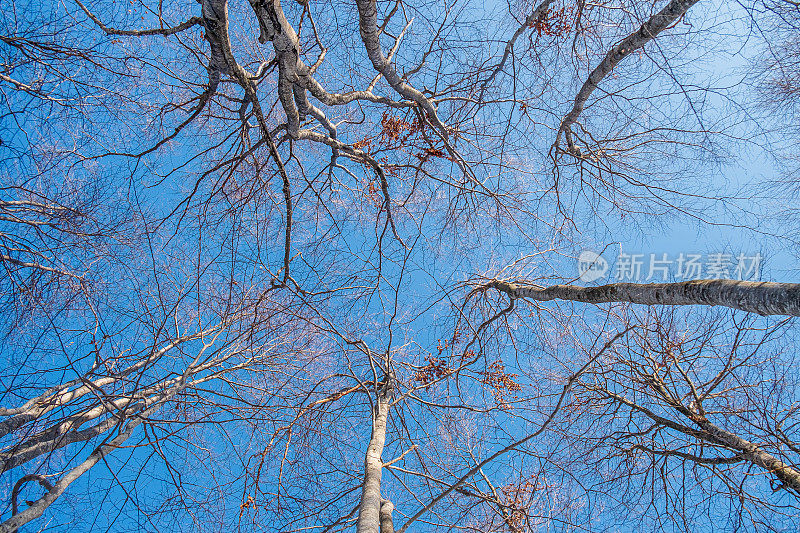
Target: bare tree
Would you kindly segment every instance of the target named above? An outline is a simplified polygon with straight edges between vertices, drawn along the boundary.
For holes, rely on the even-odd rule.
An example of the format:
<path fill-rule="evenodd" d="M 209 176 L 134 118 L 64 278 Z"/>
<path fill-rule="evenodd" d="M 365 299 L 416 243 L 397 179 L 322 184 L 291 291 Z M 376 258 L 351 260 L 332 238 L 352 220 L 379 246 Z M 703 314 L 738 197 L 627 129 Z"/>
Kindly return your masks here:
<path fill-rule="evenodd" d="M 763 149 L 775 138 L 747 112 L 760 93 L 737 81 L 732 88 L 704 73 L 707 57 L 726 53 L 753 38 L 761 48 L 772 45 L 765 32 L 749 34 L 740 27 L 798 18 L 794 3 L 736 3 L 715 18 L 697 1 L 622 2 L 549 1 L 483 5 L 466 0 L 331 3 L 310 1 L 76 2 L 12 3 L 0 26 L 0 97 L 4 123 L 0 193 L 0 277 L 10 309 L 4 325 L 0 446 L 5 512 L 0 530 L 42 526 L 111 529 L 342 531 L 381 533 L 426 530 L 510 531 L 600 529 L 636 523 L 691 531 L 699 510 L 726 501 L 728 526 L 774 529 L 795 513 L 798 482 L 791 365 L 778 338 L 793 325 L 744 315 L 800 315 L 798 284 L 725 280 L 577 287 L 562 262 L 584 243 L 608 242 L 612 230 L 646 232 L 676 219 L 731 226 L 794 247 L 755 217 L 756 193 L 729 194 L 703 177 L 745 146 Z M 732 317 L 661 309 L 679 305 L 735 308 Z M 789 52 L 766 67 L 783 81 L 795 75 Z"/>

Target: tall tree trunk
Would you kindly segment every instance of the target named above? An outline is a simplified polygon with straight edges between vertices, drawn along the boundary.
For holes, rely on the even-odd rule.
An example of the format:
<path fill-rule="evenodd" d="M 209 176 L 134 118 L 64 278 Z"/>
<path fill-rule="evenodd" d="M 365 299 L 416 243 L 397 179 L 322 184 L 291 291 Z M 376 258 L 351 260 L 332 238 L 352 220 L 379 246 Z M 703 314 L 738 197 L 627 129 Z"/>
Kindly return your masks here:
<path fill-rule="evenodd" d="M 387 386 L 387 390 L 381 392 L 377 400 L 373 414 L 371 438 L 366 452 L 364 480 L 357 524 L 357 533 L 381 533 L 381 499 L 382 453 L 385 445 L 386 431 L 390 400 L 390 394 Z"/>
<path fill-rule="evenodd" d="M 603 303 L 626 302 L 648 305 L 694 305 L 723 306 L 764 315 L 777 315 L 800 316 L 800 284 L 792 283 L 759 282 L 726 280 L 696 280 L 673 283 L 638 284 L 632 283 L 618 283 L 592 287 L 584 287 L 569 285 L 556 285 L 548 287 L 540 287 L 535 285 L 494 280 L 486 285 L 486 288 L 494 288 L 514 298 L 526 298 L 537 301 L 568 300 L 589 303 Z"/>

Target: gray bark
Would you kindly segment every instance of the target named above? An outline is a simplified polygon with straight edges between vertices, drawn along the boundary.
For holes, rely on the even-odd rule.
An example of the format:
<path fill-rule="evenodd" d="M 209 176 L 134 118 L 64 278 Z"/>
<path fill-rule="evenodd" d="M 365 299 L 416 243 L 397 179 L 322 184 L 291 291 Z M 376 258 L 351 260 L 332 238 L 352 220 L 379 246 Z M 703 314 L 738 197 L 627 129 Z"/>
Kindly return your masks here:
<path fill-rule="evenodd" d="M 300 58 L 301 53 L 299 37 L 287 19 L 279 0 L 249 0 L 259 22 L 261 33 L 259 39 L 260 43 L 272 42 L 279 68 L 278 95 L 282 107 L 287 116 L 287 130 L 292 138 L 300 139 L 300 123 L 304 120 L 306 115 L 312 116 L 326 128 L 332 138 L 336 138 L 336 127 L 325 115 L 323 111 L 311 104 L 306 93 L 306 89 L 317 99 L 327 105 L 341 105 L 358 100 L 365 100 L 400 107 L 408 106 L 410 104 L 399 104 L 387 98 L 374 95 L 371 91 L 353 91 L 345 94 L 329 93 L 312 75 L 313 69 L 307 66 Z"/>
<path fill-rule="evenodd" d="M 708 463 L 718 463 L 734 462 L 740 460 L 748 461 L 770 472 L 782 482 L 784 487 L 792 490 L 800 496 L 800 472 L 792 465 L 786 463 L 777 457 L 766 451 L 760 446 L 719 427 L 702 414 L 693 411 L 678 403 L 669 402 L 673 408 L 694 422 L 699 429 L 692 428 L 663 417 L 623 396 L 615 394 L 609 391 L 603 391 L 611 398 L 645 415 L 657 423 L 694 438 L 722 446 L 738 453 L 735 458 L 725 458 L 715 461 L 709 459 Z M 695 458 L 673 452 L 672 454 L 695 460 Z"/>
<path fill-rule="evenodd" d="M 584 287 L 569 285 L 555 285 L 546 288 L 524 283 L 513 283 L 495 280 L 487 284 L 486 288 L 494 288 L 514 298 L 526 298 L 537 301 L 568 300 L 589 303 L 604 303 L 625 302 L 647 305 L 693 305 L 722 306 L 763 315 L 777 315 L 800 316 L 800 284 L 792 283 L 759 282 L 726 280 L 695 280 L 673 283 L 638 284 L 632 283 L 616 283 L 593 287 Z"/>
<path fill-rule="evenodd" d="M 380 508 L 380 533 L 394 533 L 394 528 L 392 516 L 392 513 L 394 509 L 394 505 L 388 500 L 382 500 Z"/>
<path fill-rule="evenodd" d="M 14 408 L 0 408 L 0 417 L 8 416 L 7 419 L 0 421 L 0 438 L 11 432 L 57 408 L 61 408 L 77 400 L 94 391 L 100 390 L 107 385 L 114 383 L 147 366 L 154 363 L 170 350 L 183 342 L 194 340 L 213 333 L 218 328 L 210 328 L 204 331 L 180 337 L 167 344 L 158 350 L 154 350 L 147 356 L 125 369 L 110 376 L 101 377 L 93 380 L 79 379 L 50 388 L 42 394 L 29 400 L 21 406 Z"/>
<path fill-rule="evenodd" d="M 777 477 L 786 488 L 792 489 L 795 493 L 800 494 L 800 473 L 797 469 L 762 449 L 758 445 L 714 425 L 705 418 L 701 418 L 697 424 L 716 439 L 731 448 L 740 451 L 743 458 L 767 470 Z"/>
<path fill-rule="evenodd" d="M 359 506 L 356 533 L 381 533 L 381 480 L 383 463 L 381 458 L 385 443 L 388 416 L 390 400 L 388 392 L 384 392 L 379 397 L 375 405 L 373 416 L 371 436 L 365 458 L 365 469 L 361 500 Z"/>
<path fill-rule="evenodd" d="M 140 401 L 142 410 L 128 416 L 125 421 L 118 421 L 119 431 L 115 437 L 109 438 L 100 445 L 82 462 L 66 473 L 50 488 L 48 493 L 32 503 L 29 508 L 13 516 L 0 524 L 0 533 L 10 533 L 15 531 L 21 526 L 41 516 L 46 509 L 67 490 L 70 484 L 77 479 L 112 452 L 131 436 L 135 428 L 148 420 L 150 416 L 189 385 L 196 385 L 210 378 L 205 378 L 191 382 L 187 380 L 194 373 L 217 365 L 221 361 L 213 360 L 199 364 L 204 353 L 213 343 L 205 344 L 183 375 L 151 388 L 152 395 Z"/>
<path fill-rule="evenodd" d="M 35 438 L 13 447 L 8 451 L 0 453 L 0 473 L 4 473 L 12 469 L 22 465 L 36 458 L 77 442 L 85 442 L 110 430 L 120 422 L 114 418 L 109 418 L 99 423 L 79 431 L 70 427 L 77 424 L 70 419 L 64 423 L 58 424 Z"/>
<path fill-rule="evenodd" d="M 220 80 L 221 74 L 226 74 L 230 71 L 224 48 L 229 39 L 228 32 L 228 7 L 227 0 L 202 0 L 201 4 L 203 24 L 205 28 L 205 38 L 209 43 L 211 51 L 211 57 L 208 68 L 211 84 L 215 89 Z"/>
<path fill-rule="evenodd" d="M 423 109 L 431 122 L 444 138 L 448 138 L 447 131 L 444 125 L 438 117 L 435 105 L 421 92 L 409 84 L 400 76 L 382 51 L 379 37 L 377 4 L 376 0 L 356 0 L 359 16 L 359 31 L 368 56 L 374 67 L 394 90 L 403 97 L 416 103 Z"/>
<path fill-rule="evenodd" d="M 558 144 L 561 134 L 565 135 L 569 153 L 579 156 L 580 152 L 574 144 L 571 132 L 571 126 L 575 123 L 582 112 L 586 103 L 601 81 L 626 57 L 652 40 L 661 32 L 672 25 L 692 7 L 699 0 L 672 0 L 669 4 L 643 24 L 636 32 L 631 34 L 611 49 L 600 63 L 591 73 L 579 91 L 574 101 L 573 107 L 563 120 L 557 136 L 556 145 Z"/>
<path fill-rule="evenodd" d="M 356 0 L 359 17 L 359 32 L 367 54 L 375 69 L 397 93 L 407 100 L 414 101 L 424 112 L 425 116 L 444 145 L 445 149 L 466 176 L 473 180 L 478 181 L 467 164 L 450 143 L 448 129 L 439 117 L 436 105 L 419 90 L 412 86 L 405 78 L 400 76 L 390 61 L 383 53 L 380 42 L 380 33 L 378 29 L 378 13 L 376 0 Z"/>
<path fill-rule="evenodd" d="M 69 486 L 73 482 L 129 438 L 135 428 L 145 420 L 144 416 L 131 420 L 119 434 L 108 442 L 97 447 L 86 460 L 62 476 L 60 480 L 52 486 L 46 494 L 31 504 L 30 507 L 6 520 L 0 524 L 0 533 L 13 533 L 21 526 L 41 516 L 44 512 Z M 142 414 L 148 416 L 160 404 L 149 410 Z"/>
<path fill-rule="evenodd" d="M 77 412 L 62 418 L 48 427 L 34 433 L 29 427 L 24 440 L 6 447 L 0 453 L 0 474 L 8 471 L 44 455 L 77 442 L 84 442 L 107 432 L 134 416 L 141 416 L 141 412 L 153 409 L 172 396 L 167 392 L 176 387 L 185 387 L 188 378 L 218 364 L 220 360 L 213 360 L 197 365 L 199 355 L 182 376 L 167 380 L 128 394 L 121 394 L 116 398 L 101 399 L 99 403 L 82 408 Z M 65 391 L 57 396 L 59 408 L 70 409 L 69 399 L 82 396 L 80 389 L 76 391 Z M 211 377 L 207 376 L 188 383 L 196 386 Z M 87 423 L 102 417 L 106 417 L 94 425 L 81 429 Z M 166 352 L 168 348 L 164 348 L 159 353 Z M 204 352 L 205 348 L 199 352 L 201 356 Z M 174 346 L 177 341 L 168 346 Z"/>

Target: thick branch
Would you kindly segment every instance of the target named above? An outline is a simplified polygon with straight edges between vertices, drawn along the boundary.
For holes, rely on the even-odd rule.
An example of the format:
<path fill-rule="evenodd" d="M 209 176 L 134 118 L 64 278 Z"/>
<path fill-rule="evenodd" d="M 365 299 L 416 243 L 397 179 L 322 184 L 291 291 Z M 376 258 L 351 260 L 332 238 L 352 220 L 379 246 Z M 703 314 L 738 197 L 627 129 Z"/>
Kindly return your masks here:
<path fill-rule="evenodd" d="M 50 388 L 42 394 L 29 400 L 21 406 L 16 408 L 0 408 L 0 416 L 10 417 L 0 422 L 0 437 L 4 436 L 25 424 L 40 417 L 53 409 L 64 406 L 86 395 L 93 391 L 115 382 L 155 362 L 170 350 L 179 344 L 214 334 L 222 326 L 216 325 L 203 331 L 182 336 L 170 342 L 158 350 L 153 350 L 148 356 L 140 358 L 136 363 L 113 375 L 101 377 L 91 381 L 79 379 Z"/>
<path fill-rule="evenodd" d="M 731 448 L 741 451 L 741 457 L 771 472 L 782 482 L 784 486 L 793 490 L 796 494 L 800 495 L 800 471 L 764 450 L 759 446 L 717 426 L 704 418 L 695 422 L 708 433 Z"/>
<path fill-rule="evenodd" d="M 378 17 L 377 4 L 376 0 L 356 0 L 359 16 L 359 31 L 368 56 L 374 67 L 392 88 L 405 99 L 413 101 L 424 111 L 426 119 L 432 126 L 437 136 L 441 139 L 447 152 L 465 175 L 482 186 L 469 166 L 455 149 L 450 142 L 448 129 L 438 116 L 437 108 L 434 102 L 400 76 L 392 65 L 390 60 L 383 54 L 380 43 L 380 34 L 377 23 Z"/>
<path fill-rule="evenodd" d="M 575 147 L 571 132 L 571 127 L 576 121 L 582 112 L 588 100 L 601 81 L 626 57 L 652 40 L 662 31 L 669 27 L 688 11 L 698 0 L 672 0 L 669 4 L 643 24 L 638 31 L 629 35 L 610 50 L 598 66 L 592 71 L 575 98 L 572 110 L 566 115 L 561 124 L 556 141 L 558 146 L 561 134 L 565 135 L 569 152 L 575 155 L 580 155 L 580 151 Z"/>
<path fill-rule="evenodd" d="M 713 460 L 704 462 L 720 464 L 745 460 L 759 466 L 772 473 L 787 487 L 800 494 L 800 471 L 764 450 L 760 446 L 721 428 L 704 417 L 691 413 L 687 414 L 701 430 L 696 430 L 660 416 L 622 396 L 606 391 L 609 396 L 619 402 L 646 415 L 656 422 L 677 431 L 704 441 L 723 446 L 738 452 L 735 457 Z M 694 460 L 683 453 L 682 458 Z M 678 411 L 689 412 L 685 408 Z M 678 455 L 677 451 L 670 454 Z"/>
<path fill-rule="evenodd" d="M 356 0 L 359 14 L 359 31 L 368 56 L 374 67 L 386 80 L 392 88 L 405 98 L 415 102 L 424 109 L 430 121 L 445 139 L 447 138 L 446 128 L 439 118 L 434 104 L 418 90 L 403 80 L 381 50 L 377 21 L 377 2 L 373 0 Z"/>
<path fill-rule="evenodd" d="M 41 516 L 45 510 L 67 489 L 70 484 L 81 476 L 93 466 L 130 437 L 134 430 L 145 418 L 137 418 L 129 423 L 125 429 L 109 442 L 96 448 L 89 457 L 62 477 L 46 494 L 37 500 L 27 509 L 13 516 L 0 524 L 0 533 L 13 533 L 21 526 Z"/>
<path fill-rule="evenodd" d="M 203 24 L 203 19 L 199 17 L 193 17 L 188 20 L 173 27 L 165 28 L 157 28 L 141 30 L 119 30 L 107 26 L 96 16 L 86 8 L 80 0 L 74 0 L 89 18 L 103 30 L 107 35 L 130 36 L 143 36 L 158 35 L 167 36 L 181 32 L 194 26 Z"/>
<path fill-rule="evenodd" d="M 19 493 L 24 485 L 31 481 L 37 481 L 43 487 L 49 491 L 53 491 L 53 486 L 44 475 L 38 474 L 28 474 L 19 479 L 13 487 L 11 498 L 12 504 L 12 516 L 17 515 L 19 511 L 18 500 Z"/>
<path fill-rule="evenodd" d="M 208 68 L 212 87 L 219 83 L 221 74 L 229 72 L 229 63 L 225 51 L 225 46 L 229 42 L 228 29 L 228 7 L 227 0 L 201 0 L 202 8 L 203 24 L 205 28 L 205 38 L 209 42 L 211 50 L 211 58 Z"/>

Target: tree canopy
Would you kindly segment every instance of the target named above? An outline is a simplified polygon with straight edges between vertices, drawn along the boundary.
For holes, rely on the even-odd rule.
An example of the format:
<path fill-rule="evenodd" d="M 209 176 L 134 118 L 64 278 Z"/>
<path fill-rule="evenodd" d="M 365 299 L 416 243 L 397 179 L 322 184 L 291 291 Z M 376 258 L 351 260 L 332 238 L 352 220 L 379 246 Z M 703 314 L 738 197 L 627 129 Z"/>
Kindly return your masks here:
<path fill-rule="evenodd" d="M 688 0 L 629 1 L 319 0 L 65 1 L 10 0 L 0 16 L 0 276 L 4 309 L 0 330 L 0 531 L 273 531 L 290 532 L 789 531 L 800 524 L 800 387 L 795 349 L 800 309 L 796 116 L 800 92 L 800 5 L 790 0 L 723 2 Z"/>

